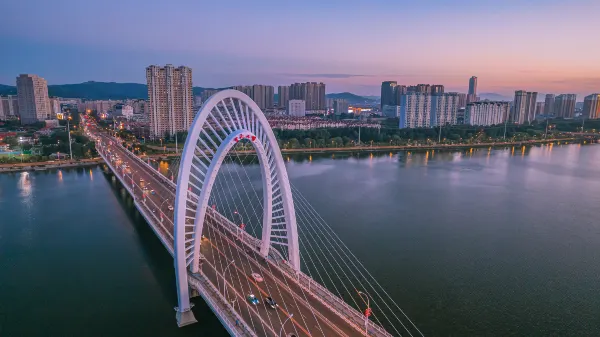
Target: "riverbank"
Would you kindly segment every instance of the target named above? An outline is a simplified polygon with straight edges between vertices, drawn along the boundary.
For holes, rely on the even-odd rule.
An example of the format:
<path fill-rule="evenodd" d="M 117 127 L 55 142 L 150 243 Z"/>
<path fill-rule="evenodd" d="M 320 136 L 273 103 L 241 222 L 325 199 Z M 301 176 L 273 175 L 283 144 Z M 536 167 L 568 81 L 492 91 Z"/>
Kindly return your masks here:
<path fill-rule="evenodd" d="M 530 146 L 549 143 L 564 144 L 568 144 L 579 139 L 577 138 L 564 138 L 562 139 L 540 140 L 512 142 L 498 142 L 471 144 L 427 145 L 411 146 L 407 145 L 399 146 L 361 146 L 330 148 L 309 148 L 287 149 L 281 149 L 282 154 L 305 154 L 328 153 L 359 152 L 400 151 L 413 150 L 411 151 L 428 150 L 456 150 L 474 148 L 519 146 Z M 103 162 L 102 158 L 98 157 L 93 159 L 87 159 L 76 161 L 64 161 L 42 162 L 26 163 L 4 164 L 0 164 L 0 173 L 4 172 L 39 171 L 50 169 L 83 167 L 96 165 Z M 161 154 L 153 154 L 145 156 L 154 159 L 165 159 L 173 157 L 178 157 L 182 153 L 165 153 Z M 254 151 L 237 151 L 238 154 L 250 154 L 255 153 Z"/>
<path fill-rule="evenodd" d="M 75 161 L 54 161 L 40 162 L 24 163 L 4 164 L 0 164 L 0 173 L 7 172 L 37 171 L 41 171 L 50 169 L 65 168 L 70 168 L 92 166 L 97 165 L 103 161 L 103 159 L 99 157 L 100 158 L 86 159 Z"/>
<path fill-rule="evenodd" d="M 542 140 L 523 141 L 509 142 L 497 142 L 469 144 L 449 144 L 427 145 L 405 145 L 397 146 L 393 145 L 387 146 L 360 146 L 346 147 L 308 148 L 286 149 L 281 149 L 282 154 L 303 154 L 326 153 L 355 152 L 399 151 L 412 150 L 418 151 L 421 150 L 456 150 L 474 148 L 520 146 L 530 146 L 549 143 L 568 144 L 580 139 L 573 137 L 569 138 Z M 180 156 L 181 152 L 177 154 L 175 153 L 152 154 L 147 156 L 156 159 L 166 158 Z M 237 151 L 238 154 L 249 154 L 254 153 L 254 151 Z"/>

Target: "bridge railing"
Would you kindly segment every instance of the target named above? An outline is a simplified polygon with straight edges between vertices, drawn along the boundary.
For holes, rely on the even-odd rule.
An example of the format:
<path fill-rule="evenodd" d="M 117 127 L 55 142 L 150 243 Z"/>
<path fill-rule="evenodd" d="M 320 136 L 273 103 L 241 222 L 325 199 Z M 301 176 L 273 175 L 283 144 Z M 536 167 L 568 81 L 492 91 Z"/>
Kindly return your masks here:
<path fill-rule="evenodd" d="M 271 258 L 267 260 L 284 275 L 304 289 L 341 318 L 351 325 L 359 327 L 365 326 L 365 315 L 334 294 L 328 289 L 319 283 L 315 281 L 309 276 L 302 272 L 296 272 L 285 259 L 277 250 L 271 249 L 269 254 Z M 262 241 L 239 229 L 234 223 L 215 210 L 210 208 L 207 214 L 220 223 L 224 229 L 228 231 L 233 235 L 238 237 L 245 243 L 256 251 Z M 378 325 L 371 320 L 367 321 L 369 335 L 376 336 L 393 336 L 382 327 Z"/>

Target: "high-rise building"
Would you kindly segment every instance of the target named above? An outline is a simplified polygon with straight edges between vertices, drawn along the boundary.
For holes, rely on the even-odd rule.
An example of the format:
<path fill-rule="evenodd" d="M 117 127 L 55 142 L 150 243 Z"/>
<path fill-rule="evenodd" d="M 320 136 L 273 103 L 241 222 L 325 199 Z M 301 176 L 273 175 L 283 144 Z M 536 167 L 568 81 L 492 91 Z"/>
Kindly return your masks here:
<path fill-rule="evenodd" d="M 146 68 L 149 101 L 148 105 L 150 118 L 150 136 L 153 138 L 158 138 L 175 135 L 178 132 L 187 131 L 190 127 L 193 121 L 194 115 L 193 109 L 192 74 L 192 69 L 184 66 L 176 67 L 168 63 L 165 67 L 153 65 Z"/>
<path fill-rule="evenodd" d="M 409 91 L 408 90 L 407 86 L 403 85 L 397 85 L 394 89 L 394 94 L 393 105 L 400 105 L 401 97 L 403 95 L 407 93 Z"/>
<path fill-rule="evenodd" d="M 468 93 L 469 95 L 473 95 L 473 97 L 476 97 L 477 95 L 477 78 L 476 76 L 472 76 L 469 80 L 469 89 Z"/>
<path fill-rule="evenodd" d="M 46 80 L 36 75 L 26 74 L 21 74 L 16 80 L 19 111 L 21 118 L 21 124 L 30 124 L 49 119 L 51 115 L 51 109 Z"/>
<path fill-rule="evenodd" d="M 584 99 L 584 103 L 582 113 L 583 118 L 594 119 L 600 119 L 600 93 L 596 93 L 586 96 Z"/>
<path fill-rule="evenodd" d="M 523 90 L 515 91 L 515 95 L 513 105 L 513 110 L 511 116 L 510 121 L 517 124 L 522 124 L 526 121 L 527 111 L 527 92 Z"/>
<path fill-rule="evenodd" d="M 401 96 L 399 123 L 399 128 L 405 128 L 430 127 L 431 98 L 433 97 L 430 94 L 417 92 L 409 92 L 406 94 Z"/>
<path fill-rule="evenodd" d="M 325 83 L 307 82 L 305 83 L 295 83 L 290 86 L 290 100 L 294 99 L 298 100 L 299 99 L 305 101 L 306 109 L 307 111 L 316 112 L 322 112 L 326 110 L 326 108 Z"/>
<path fill-rule="evenodd" d="M 467 102 L 466 104 L 467 95 L 463 93 L 457 93 L 459 97 L 459 107 L 464 108 L 462 107 L 466 107 Z"/>
<path fill-rule="evenodd" d="M 348 112 L 349 105 L 347 101 L 344 99 L 334 99 L 333 103 L 333 107 L 335 115 L 341 115 L 342 113 L 347 114 Z"/>
<path fill-rule="evenodd" d="M 60 99 L 58 98 L 50 98 L 51 116 L 51 118 L 56 118 L 57 114 L 59 114 L 62 112 L 61 109 Z"/>
<path fill-rule="evenodd" d="M 566 118 L 573 118 L 575 109 L 576 98 L 576 94 L 562 94 L 555 97 L 554 112 L 556 116 Z"/>
<path fill-rule="evenodd" d="M 0 120 L 13 119 L 19 116 L 18 98 L 14 95 L 10 95 L 6 96 L 0 96 L 0 111 L 2 111 L 0 114 Z"/>
<path fill-rule="evenodd" d="M 444 86 L 442 85 L 432 85 L 431 88 L 431 93 L 434 94 L 440 94 L 444 93 Z"/>
<path fill-rule="evenodd" d="M 494 125 L 504 123 L 508 117 L 510 112 L 510 102 L 481 101 L 482 102 L 474 102 L 468 104 L 465 110 L 464 124 L 484 126 Z"/>
<path fill-rule="evenodd" d="M 303 100 L 294 99 L 290 99 L 288 103 L 287 112 L 287 114 L 291 116 L 302 117 L 306 115 L 306 108 L 305 101 Z"/>
<path fill-rule="evenodd" d="M 548 115 L 552 115 L 554 114 L 555 96 L 554 94 L 546 94 L 545 98 L 544 107 L 544 114 L 548 116 Z"/>
<path fill-rule="evenodd" d="M 397 85 L 397 81 L 383 81 L 381 87 L 381 102 L 380 106 L 381 110 L 383 110 L 383 106 L 386 105 L 397 105 L 396 100 L 395 90 Z"/>
<path fill-rule="evenodd" d="M 538 115 L 544 115 L 545 106 L 545 102 L 537 102 L 536 105 L 536 110 L 535 114 Z"/>
<path fill-rule="evenodd" d="M 537 99 L 537 92 L 527 92 L 526 99 L 527 101 L 526 106 L 527 104 L 526 119 L 529 124 L 535 120 L 536 107 Z"/>
<path fill-rule="evenodd" d="M 431 85 L 427 84 L 419 84 L 415 86 L 409 86 L 407 89 L 408 93 L 409 92 L 426 93 L 427 94 L 431 93 Z"/>
<path fill-rule="evenodd" d="M 288 86 L 279 86 L 278 89 L 278 106 L 281 110 L 281 108 L 286 108 L 290 98 L 290 87 Z"/>
<path fill-rule="evenodd" d="M 430 127 L 442 125 L 455 125 L 457 122 L 457 115 L 459 107 L 459 96 L 455 93 L 440 93 L 436 94 L 432 93 L 431 96 Z"/>
<path fill-rule="evenodd" d="M 383 108 L 382 112 L 382 116 L 390 118 L 396 118 L 400 117 L 401 109 L 402 108 L 398 105 L 384 105 Z"/>

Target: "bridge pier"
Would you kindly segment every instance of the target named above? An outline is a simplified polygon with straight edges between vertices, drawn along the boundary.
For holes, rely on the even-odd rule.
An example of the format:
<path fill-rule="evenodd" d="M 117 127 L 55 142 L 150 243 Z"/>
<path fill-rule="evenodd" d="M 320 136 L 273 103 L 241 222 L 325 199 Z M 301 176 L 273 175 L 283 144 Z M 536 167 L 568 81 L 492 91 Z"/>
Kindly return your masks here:
<path fill-rule="evenodd" d="M 186 311 L 180 311 L 179 308 L 175 308 L 176 312 L 177 310 L 176 317 L 178 327 L 181 327 L 192 324 L 197 323 L 197 321 L 192 311 L 191 312 L 191 308 Z"/>

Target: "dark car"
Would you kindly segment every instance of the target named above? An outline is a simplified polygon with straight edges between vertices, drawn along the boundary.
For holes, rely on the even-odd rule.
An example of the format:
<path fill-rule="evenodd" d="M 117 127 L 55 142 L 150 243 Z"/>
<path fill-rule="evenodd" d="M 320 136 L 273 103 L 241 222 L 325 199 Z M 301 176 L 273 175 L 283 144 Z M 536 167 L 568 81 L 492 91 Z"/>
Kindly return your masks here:
<path fill-rule="evenodd" d="M 278 305 L 271 297 L 267 297 L 266 299 L 265 297 L 265 302 L 267 306 L 272 307 L 270 308 L 275 309 L 279 306 Z"/>

